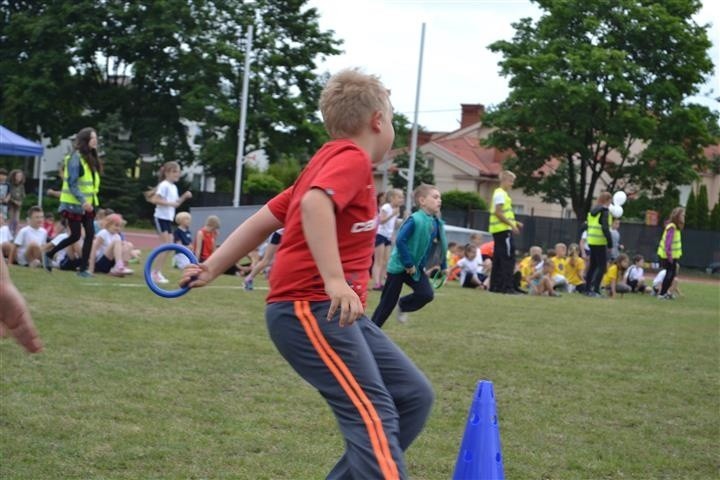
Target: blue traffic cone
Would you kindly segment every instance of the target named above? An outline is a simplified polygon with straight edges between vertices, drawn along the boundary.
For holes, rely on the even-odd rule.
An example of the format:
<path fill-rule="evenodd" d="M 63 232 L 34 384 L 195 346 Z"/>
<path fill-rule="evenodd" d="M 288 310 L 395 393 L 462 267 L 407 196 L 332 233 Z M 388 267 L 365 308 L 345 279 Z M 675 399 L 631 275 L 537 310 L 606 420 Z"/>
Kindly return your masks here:
<path fill-rule="evenodd" d="M 493 385 L 491 381 L 482 381 L 478 382 L 468 417 L 467 423 L 452 480 L 504 480 L 504 474 L 499 431 Z"/>

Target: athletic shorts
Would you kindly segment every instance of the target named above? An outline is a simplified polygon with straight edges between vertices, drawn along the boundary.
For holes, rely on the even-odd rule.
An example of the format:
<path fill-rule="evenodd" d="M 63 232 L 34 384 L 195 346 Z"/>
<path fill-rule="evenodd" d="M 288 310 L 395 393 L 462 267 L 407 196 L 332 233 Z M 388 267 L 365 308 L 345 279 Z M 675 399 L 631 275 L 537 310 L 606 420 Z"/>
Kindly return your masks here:
<path fill-rule="evenodd" d="M 108 273 L 113 268 L 115 264 L 115 260 L 111 260 L 107 257 L 104 254 L 100 259 L 96 261 L 94 271 L 101 273 Z"/>
<path fill-rule="evenodd" d="M 170 220 L 162 219 L 154 217 L 155 228 L 158 233 L 164 233 L 164 232 L 172 234 L 173 228 L 173 222 Z"/>
<path fill-rule="evenodd" d="M 379 234 L 376 234 L 375 243 L 375 247 L 382 246 L 380 245 L 386 246 L 390 246 L 392 242 L 391 243 L 391 239 Z"/>

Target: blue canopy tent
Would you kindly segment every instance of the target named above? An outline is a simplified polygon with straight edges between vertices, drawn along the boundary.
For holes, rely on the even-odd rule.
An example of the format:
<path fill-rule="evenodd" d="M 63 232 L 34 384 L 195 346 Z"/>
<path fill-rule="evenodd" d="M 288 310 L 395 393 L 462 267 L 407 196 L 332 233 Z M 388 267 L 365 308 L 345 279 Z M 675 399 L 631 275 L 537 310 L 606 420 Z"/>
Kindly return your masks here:
<path fill-rule="evenodd" d="M 31 141 L 23 137 L 0 125 L 0 155 L 31 157 L 39 157 L 43 155 L 44 149 L 42 145 Z M 40 179 L 40 183 L 38 193 L 38 204 L 42 207 L 42 197 L 43 185 L 42 187 L 43 176 L 41 172 Z"/>
<path fill-rule="evenodd" d="M 19 135 L 0 125 L 0 155 L 19 156 L 38 156 L 42 155 L 44 150 L 42 145 L 31 141 Z"/>

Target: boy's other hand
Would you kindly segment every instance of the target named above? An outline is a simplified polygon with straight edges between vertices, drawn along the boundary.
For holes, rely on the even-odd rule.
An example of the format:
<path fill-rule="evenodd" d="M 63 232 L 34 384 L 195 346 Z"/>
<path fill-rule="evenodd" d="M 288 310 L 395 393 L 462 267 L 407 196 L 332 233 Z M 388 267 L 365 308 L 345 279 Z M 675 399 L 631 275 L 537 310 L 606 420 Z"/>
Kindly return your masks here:
<path fill-rule="evenodd" d="M 340 309 L 339 324 L 342 327 L 352 325 L 364 312 L 363 305 L 355 291 L 350 287 L 344 279 L 329 281 L 325 287 L 326 292 L 330 298 L 331 304 L 328 313 L 327 320 L 330 321 L 334 316 L 337 310 Z"/>

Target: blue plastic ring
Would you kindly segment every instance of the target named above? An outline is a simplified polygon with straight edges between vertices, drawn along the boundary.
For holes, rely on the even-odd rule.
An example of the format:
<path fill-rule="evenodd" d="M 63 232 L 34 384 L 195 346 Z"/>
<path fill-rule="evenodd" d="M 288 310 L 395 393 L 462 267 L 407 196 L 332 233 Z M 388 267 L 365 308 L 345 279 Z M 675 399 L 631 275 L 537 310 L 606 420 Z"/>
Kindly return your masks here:
<path fill-rule="evenodd" d="M 199 262 L 193 252 L 183 245 L 177 244 L 165 244 L 156 248 L 151 252 L 146 261 L 144 271 L 144 277 L 147 284 L 151 291 L 157 295 L 166 298 L 177 298 L 187 293 L 191 287 L 181 287 L 175 290 L 164 290 L 157 286 L 152 278 L 152 266 L 155 259 L 159 254 L 168 251 L 175 251 L 188 257 L 191 263 L 196 264 Z"/>

